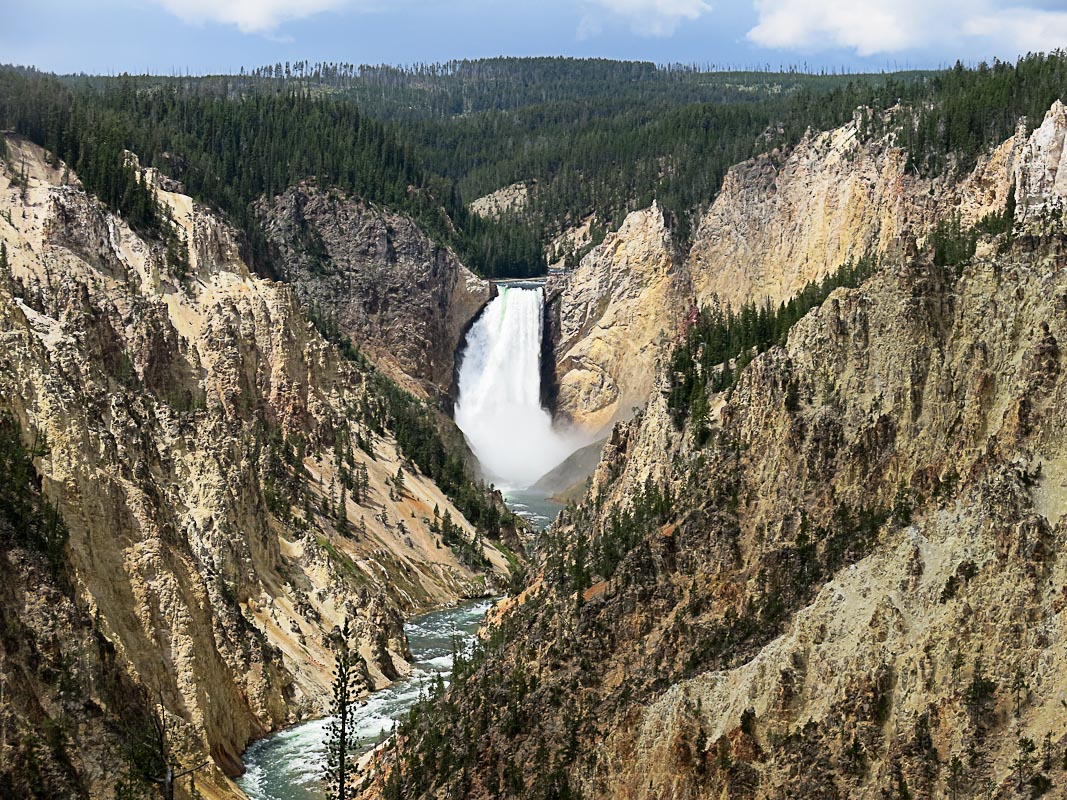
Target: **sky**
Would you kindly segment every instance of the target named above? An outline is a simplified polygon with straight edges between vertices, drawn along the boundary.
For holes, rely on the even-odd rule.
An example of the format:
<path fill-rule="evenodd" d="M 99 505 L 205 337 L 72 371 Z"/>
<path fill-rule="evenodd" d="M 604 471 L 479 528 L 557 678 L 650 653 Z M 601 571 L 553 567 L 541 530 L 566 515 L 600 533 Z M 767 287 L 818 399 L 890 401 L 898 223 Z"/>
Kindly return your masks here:
<path fill-rule="evenodd" d="M 261 0 L 28 0 L 1 0 L 8 7 L 0 34 L 0 63 L 30 65 L 53 72 L 192 74 L 235 72 L 240 68 L 297 60 L 403 64 L 495 56 L 565 55 L 707 65 L 723 68 L 771 68 L 793 65 L 810 70 L 850 71 L 937 67 L 995 59 L 1012 60 L 1021 54 L 1067 47 L 1067 0 L 650 0 Z"/>

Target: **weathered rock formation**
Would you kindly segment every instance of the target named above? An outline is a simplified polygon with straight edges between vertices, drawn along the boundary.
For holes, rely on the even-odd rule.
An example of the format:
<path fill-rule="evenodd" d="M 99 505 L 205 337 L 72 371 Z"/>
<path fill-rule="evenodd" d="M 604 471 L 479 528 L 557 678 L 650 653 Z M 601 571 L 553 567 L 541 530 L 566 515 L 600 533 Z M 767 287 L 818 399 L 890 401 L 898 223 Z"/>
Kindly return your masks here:
<path fill-rule="evenodd" d="M 906 153 L 886 138 L 867 142 L 858 137 L 858 120 L 837 129 L 806 137 L 786 155 L 777 152 L 756 158 L 730 169 L 721 191 L 697 227 L 688 263 L 698 303 L 706 303 L 714 297 L 729 305 L 769 300 L 776 305 L 797 294 L 809 281 L 818 281 L 847 262 L 884 254 L 902 233 L 922 237 L 937 222 L 958 211 L 963 225 L 970 225 L 991 211 L 1003 208 L 1013 177 L 1013 165 L 1024 136 L 1014 137 L 980 162 L 973 174 L 959 178 L 951 174 L 929 181 L 906 171 Z"/>
<path fill-rule="evenodd" d="M 411 219 L 345 196 L 335 190 L 327 191 L 301 184 L 260 205 L 259 214 L 269 240 L 280 252 L 284 280 L 293 285 L 301 302 L 323 321 L 334 326 L 398 380 L 410 375 L 426 390 L 445 396 L 451 388 L 455 353 L 471 321 L 491 298 L 492 286 L 466 269 L 451 251 L 434 244 Z"/>
<path fill-rule="evenodd" d="M 52 508 L 42 501 L 39 482 L 28 453 L 34 446 L 23 446 L 16 421 L 7 416 L 0 420 L 0 457 L 3 482 L 0 486 L 0 762 L 0 797 L 17 798 L 107 797 L 124 771 L 126 752 L 152 733 L 149 694 L 131 680 L 117 660 L 115 649 L 74 591 L 74 575 L 60 553 L 66 531 Z"/>
<path fill-rule="evenodd" d="M 1067 147 L 1067 107 L 1057 101 L 1046 116 L 1043 122 L 1025 142 L 1021 149 L 1014 175 L 1016 186 L 1017 218 L 1031 228 L 1040 227 L 1043 222 L 1048 221 L 1054 231 L 1063 212 L 1064 200 L 1067 195 Z"/>
<path fill-rule="evenodd" d="M 582 260 L 580 266 L 564 280 L 560 292 L 554 297 L 550 314 L 559 320 L 555 339 L 557 383 L 557 407 L 563 420 L 594 434 L 602 431 L 618 420 L 630 417 L 632 407 L 643 405 L 651 388 L 655 363 L 663 342 L 674 339 L 690 294 L 685 274 L 676 264 L 670 235 L 660 209 L 654 205 L 649 209 L 629 214 L 620 228 Z"/>
<path fill-rule="evenodd" d="M 986 240 L 969 264 L 936 266 L 929 253 L 887 244 L 880 269 L 857 290 L 840 289 L 793 327 L 786 344 L 757 356 L 713 407 L 716 422 L 707 445 L 676 425 L 660 390 L 633 421 L 615 428 L 585 501 L 559 521 L 545 544 L 542 574 L 504 616 L 487 659 L 381 759 L 369 797 L 388 785 L 412 796 L 451 790 L 470 797 L 787 798 L 983 797 L 1062 796 L 1067 783 L 1063 705 L 1067 690 L 1067 568 L 1058 554 L 1067 546 L 1067 439 L 1061 417 L 1067 394 L 1061 344 L 1067 336 L 1067 237 L 1059 165 L 1066 126 L 1058 104 L 1023 147 L 1007 178 L 1018 186 L 1014 239 Z M 431 741 L 449 742 L 453 774 L 438 776 Z"/>
<path fill-rule="evenodd" d="M 1050 161 L 1027 154 L 1052 147 L 1062 138 L 1064 107 L 1057 103 L 1042 128 L 1028 137 L 1024 129 L 980 160 L 973 173 L 924 179 L 906 171 L 906 153 L 886 138 L 869 141 L 858 137 L 859 119 L 837 129 L 809 135 L 787 153 L 775 151 L 731 168 L 718 195 L 698 224 L 688 254 L 664 271 L 670 257 L 669 233 L 647 223 L 662 218 L 655 209 L 638 213 L 582 260 L 580 267 L 560 281 L 560 340 L 556 347 L 557 381 L 561 388 L 558 411 L 561 417 L 592 428 L 629 415 L 630 406 L 643 402 L 651 385 L 651 368 L 657 340 L 677 334 L 691 308 L 718 302 L 736 309 L 746 302 L 779 304 L 793 297 L 810 282 L 817 282 L 847 263 L 884 255 L 902 235 L 922 239 L 938 222 L 957 214 L 965 227 L 1002 208 L 1016 183 L 1020 199 L 1035 185 L 1038 197 L 1056 175 L 1022 175 L 1022 164 Z M 625 324 L 625 336 L 612 333 L 613 324 Z M 626 395 L 626 402 L 614 403 L 613 394 Z M 633 325 L 635 319 L 655 322 Z"/>
<path fill-rule="evenodd" d="M 497 190 L 474 200 L 470 204 L 470 211 L 479 216 L 497 220 L 503 215 L 519 211 L 525 208 L 527 204 L 531 186 L 526 182 L 518 182 Z"/>
<path fill-rule="evenodd" d="M 27 441 L 47 443 L 35 462 L 46 497 L 56 504 L 70 532 L 65 553 L 73 583 L 69 600 L 57 599 L 55 621 L 41 613 L 30 566 L 18 566 L 0 598 L 4 618 L 16 617 L 53 651 L 85 663 L 69 667 L 76 684 L 104 653 L 123 680 L 166 708 L 175 756 L 189 766 L 208 754 L 213 764 L 200 778 L 224 796 L 247 743 L 267 731 L 324 709 L 333 661 L 329 633 L 346 615 L 354 621 L 367 689 L 383 685 L 406 669 L 402 614 L 488 590 L 506 562 L 493 547 L 483 547 L 493 567 L 484 575 L 467 568 L 431 528 L 434 507 L 449 513 L 469 540 L 475 532 L 449 500 L 398 451 L 371 376 L 340 356 L 307 321 L 290 287 L 254 277 L 241 260 L 232 231 L 183 194 L 157 189 L 171 216 L 176 248 L 134 232 L 29 143 L 8 140 L 23 181 L 5 163 L 0 170 L 0 237 L 9 267 L 0 277 L 0 412 L 17 420 Z M 115 724 L 121 707 L 101 702 L 102 689 L 92 686 L 90 699 L 104 710 L 63 717 L 69 737 L 91 736 L 101 724 Z M 86 745 L 71 757 L 97 797 L 122 774 L 122 764 L 99 764 Z M 441 278 L 442 303 L 464 278 L 447 255 L 439 254 L 431 273 Z M 19 736 L 29 735 L 36 716 L 28 711 L 13 723 Z M 0 661 L 5 686 L 18 678 Z M 431 340 L 431 333 L 406 333 L 412 342 Z M 429 375 L 445 375 L 449 367 L 438 363 Z M 442 331 L 453 321 L 441 306 Z M 404 467 L 404 489 L 395 486 L 399 468 Z M 57 624 L 69 618 L 69 637 Z M 386 223 L 372 213 L 368 226 Z"/>

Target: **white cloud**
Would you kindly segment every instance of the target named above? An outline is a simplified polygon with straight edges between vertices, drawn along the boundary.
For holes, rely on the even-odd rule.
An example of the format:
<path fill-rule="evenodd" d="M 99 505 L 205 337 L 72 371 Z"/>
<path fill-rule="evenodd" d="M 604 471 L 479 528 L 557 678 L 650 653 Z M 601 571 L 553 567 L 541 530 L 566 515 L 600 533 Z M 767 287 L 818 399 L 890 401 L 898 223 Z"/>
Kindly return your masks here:
<path fill-rule="evenodd" d="M 1043 10 L 1032 6 L 1008 6 L 996 0 L 852 0 L 842 3 L 819 0 L 754 0 L 759 22 L 748 33 L 748 39 L 763 47 L 792 50 L 850 49 L 862 56 L 903 51 L 932 46 L 942 49 L 977 44 L 1003 52 L 1008 51 L 1046 50 L 1067 45 L 1067 12 Z"/>
<path fill-rule="evenodd" d="M 964 22 L 963 31 L 966 35 L 1004 42 L 1020 53 L 1046 51 L 1067 47 L 1067 12 L 1040 10 L 1014 7 L 972 17 Z"/>
<path fill-rule="evenodd" d="M 704 14 L 712 10 L 712 6 L 705 0 L 587 0 L 589 4 L 596 6 L 626 20 L 635 34 L 646 36 L 664 37 L 672 35 L 683 21 L 694 21 Z M 601 28 L 600 20 L 595 14 L 591 13 L 584 16 L 580 23 L 578 33 L 581 39 L 599 33 Z"/>
<path fill-rule="evenodd" d="M 234 25 L 244 33 L 268 33 L 274 30 L 283 22 L 304 18 L 326 11 L 337 9 L 350 4 L 350 0 L 152 0 L 157 4 L 190 24 L 210 22 Z"/>

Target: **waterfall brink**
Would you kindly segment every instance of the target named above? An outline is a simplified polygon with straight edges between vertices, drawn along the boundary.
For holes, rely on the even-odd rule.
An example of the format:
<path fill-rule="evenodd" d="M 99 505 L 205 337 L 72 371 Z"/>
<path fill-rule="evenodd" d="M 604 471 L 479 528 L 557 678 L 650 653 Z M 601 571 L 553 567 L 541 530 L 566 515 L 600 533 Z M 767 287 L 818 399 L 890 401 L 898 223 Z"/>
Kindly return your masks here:
<path fill-rule="evenodd" d="M 463 432 L 488 478 L 502 487 L 516 489 L 527 488 L 585 443 L 580 438 L 554 430 L 550 413 L 540 405 L 540 363 L 544 300 L 542 289 L 502 285 L 500 294 L 490 303 L 468 333 L 459 376 L 459 390 L 454 419 Z"/>

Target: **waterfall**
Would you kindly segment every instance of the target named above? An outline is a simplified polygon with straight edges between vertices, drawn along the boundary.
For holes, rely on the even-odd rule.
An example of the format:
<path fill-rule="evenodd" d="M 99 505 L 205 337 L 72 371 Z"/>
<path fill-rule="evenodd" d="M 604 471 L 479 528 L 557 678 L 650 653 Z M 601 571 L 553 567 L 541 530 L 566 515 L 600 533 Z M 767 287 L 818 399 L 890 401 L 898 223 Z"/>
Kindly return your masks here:
<path fill-rule="evenodd" d="M 540 364 L 543 318 L 543 292 L 541 288 L 501 285 L 499 294 L 486 308 L 468 333 L 459 375 L 459 390 L 455 410 L 455 419 L 488 478 L 502 487 L 516 489 L 529 487 L 586 442 L 553 428 L 551 414 L 542 407 L 540 397 Z"/>

